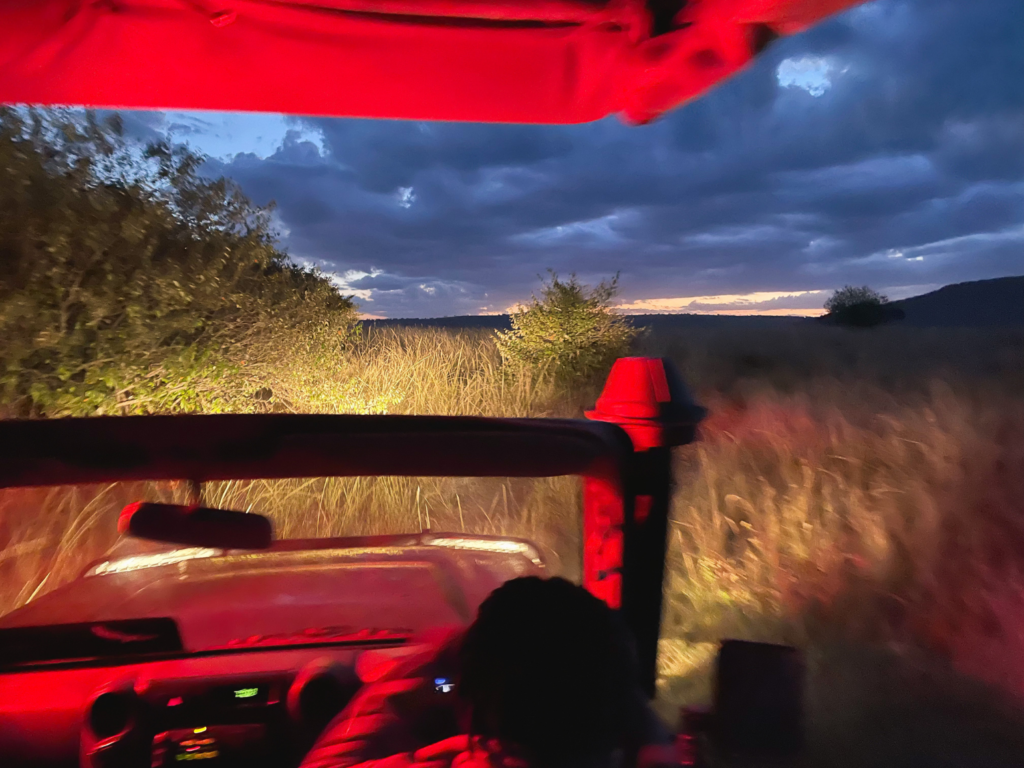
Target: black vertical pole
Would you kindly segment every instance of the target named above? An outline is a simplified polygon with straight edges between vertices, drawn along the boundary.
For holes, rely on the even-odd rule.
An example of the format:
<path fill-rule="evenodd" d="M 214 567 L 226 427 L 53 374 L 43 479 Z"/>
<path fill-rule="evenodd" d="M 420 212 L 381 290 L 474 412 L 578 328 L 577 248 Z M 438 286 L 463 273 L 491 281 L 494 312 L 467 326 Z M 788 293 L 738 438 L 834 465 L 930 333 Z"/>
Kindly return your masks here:
<path fill-rule="evenodd" d="M 673 486 L 671 467 L 671 447 L 656 447 L 637 454 L 636 493 L 632 518 L 626 522 L 623 561 L 622 613 L 635 636 L 642 685 L 648 696 L 654 697 L 663 599 L 668 520 Z"/>

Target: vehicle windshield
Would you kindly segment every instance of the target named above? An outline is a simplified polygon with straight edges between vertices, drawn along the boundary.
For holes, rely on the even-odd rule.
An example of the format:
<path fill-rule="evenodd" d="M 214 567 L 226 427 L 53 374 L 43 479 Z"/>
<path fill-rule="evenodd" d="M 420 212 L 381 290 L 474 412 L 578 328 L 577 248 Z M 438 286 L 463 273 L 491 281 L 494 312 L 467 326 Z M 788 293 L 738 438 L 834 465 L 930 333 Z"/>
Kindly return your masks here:
<path fill-rule="evenodd" d="M 578 580 L 580 559 L 579 481 L 571 476 L 540 479 L 372 477 L 210 482 L 200 486 L 181 481 L 6 489 L 0 499 L 10 537 L 0 569 L 3 586 L 0 627 L 166 617 L 177 619 L 187 644 L 203 649 L 247 642 L 257 644 L 309 630 L 340 632 L 340 620 L 352 631 L 374 628 L 408 634 L 431 624 L 462 623 L 469 618 L 447 604 L 440 593 L 432 604 L 429 586 L 438 578 L 425 558 L 425 547 L 450 560 L 467 557 L 493 576 L 492 587 L 517 575 L 529 563 Z M 137 501 L 190 504 L 199 493 L 205 505 L 263 515 L 272 521 L 275 543 L 266 551 L 182 545 L 140 538 L 118 531 L 119 513 Z M 419 602 L 421 616 L 388 622 L 387 602 Z M 386 588 L 396 569 L 402 569 L 402 589 L 392 592 Z M 291 603 L 275 613 L 260 609 L 278 603 Z M 416 551 L 407 558 L 393 558 L 402 547 Z M 370 604 L 362 598 L 371 591 L 379 597 Z M 420 574 L 411 574 L 412 562 L 420 563 Z M 5 621 L 3 615 L 18 609 L 14 618 Z"/>

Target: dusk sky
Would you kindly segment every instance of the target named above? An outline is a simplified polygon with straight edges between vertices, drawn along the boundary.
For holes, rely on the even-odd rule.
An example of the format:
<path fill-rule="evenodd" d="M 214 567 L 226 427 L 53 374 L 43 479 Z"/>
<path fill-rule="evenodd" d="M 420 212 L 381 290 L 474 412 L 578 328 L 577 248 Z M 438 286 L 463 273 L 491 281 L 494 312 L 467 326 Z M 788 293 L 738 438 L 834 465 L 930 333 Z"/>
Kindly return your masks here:
<path fill-rule="evenodd" d="M 528 298 L 548 268 L 593 282 L 620 272 L 622 306 L 628 311 L 817 314 L 830 291 L 847 283 L 870 285 L 898 299 L 952 282 L 1024 274 L 1024 3 L 1019 0 L 877 0 L 769 48 L 753 66 L 707 95 L 647 127 L 629 127 L 616 118 L 581 126 L 549 127 L 356 120 L 214 113 L 126 112 L 127 127 L 139 137 L 169 136 L 210 155 L 209 170 L 235 179 L 258 204 L 275 200 L 282 241 L 295 260 L 322 268 L 373 317 L 423 317 L 500 312 Z"/>

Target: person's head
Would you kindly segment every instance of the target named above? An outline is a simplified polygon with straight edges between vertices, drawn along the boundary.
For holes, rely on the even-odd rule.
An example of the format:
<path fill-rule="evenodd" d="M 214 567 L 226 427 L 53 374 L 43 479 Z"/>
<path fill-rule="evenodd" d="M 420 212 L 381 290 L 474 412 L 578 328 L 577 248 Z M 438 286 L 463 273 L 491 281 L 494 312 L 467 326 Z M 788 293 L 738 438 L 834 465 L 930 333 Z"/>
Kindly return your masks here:
<path fill-rule="evenodd" d="M 460 695 L 470 706 L 473 735 L 496 739 L 504 746 L 516 748 L 534 766 L 599 764 L 621 747 L 627 725 L 629 702 L 636 689 L 637 671 L 628 637 L 615 614 L 601 601 L 565 579 L 527 577 L 511 580 L 493 592 L 480 606 L 478 616 L 467 632 L 461 651 Z"/>

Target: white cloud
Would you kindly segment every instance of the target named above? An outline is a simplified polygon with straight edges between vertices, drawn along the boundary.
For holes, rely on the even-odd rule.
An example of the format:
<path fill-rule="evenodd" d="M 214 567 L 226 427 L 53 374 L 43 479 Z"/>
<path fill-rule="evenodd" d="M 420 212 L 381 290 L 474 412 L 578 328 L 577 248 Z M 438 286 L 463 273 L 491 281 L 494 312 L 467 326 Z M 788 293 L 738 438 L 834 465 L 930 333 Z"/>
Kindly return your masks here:
<path fill-rule="evenodd" d="M 821 96 L 832 87 L 832 77 L 836 70 L 834 64 L 828 59 L 821 57 L 806 55 L 799 57 L 789 58 L 782 61 L 776 71 L 776 78 L 780 86 L 790 88 L 798 88 L 804 90 L 816 99 Z"/>
<path fill-rule="evenodd" d="M 398 201 L 399 206 L 406 209 L 410 208 L 416 200 L 416 195 L 413 187 L 409 186 L 410 187 L 399 187 L 396 193 L 396 197 Z"/>

